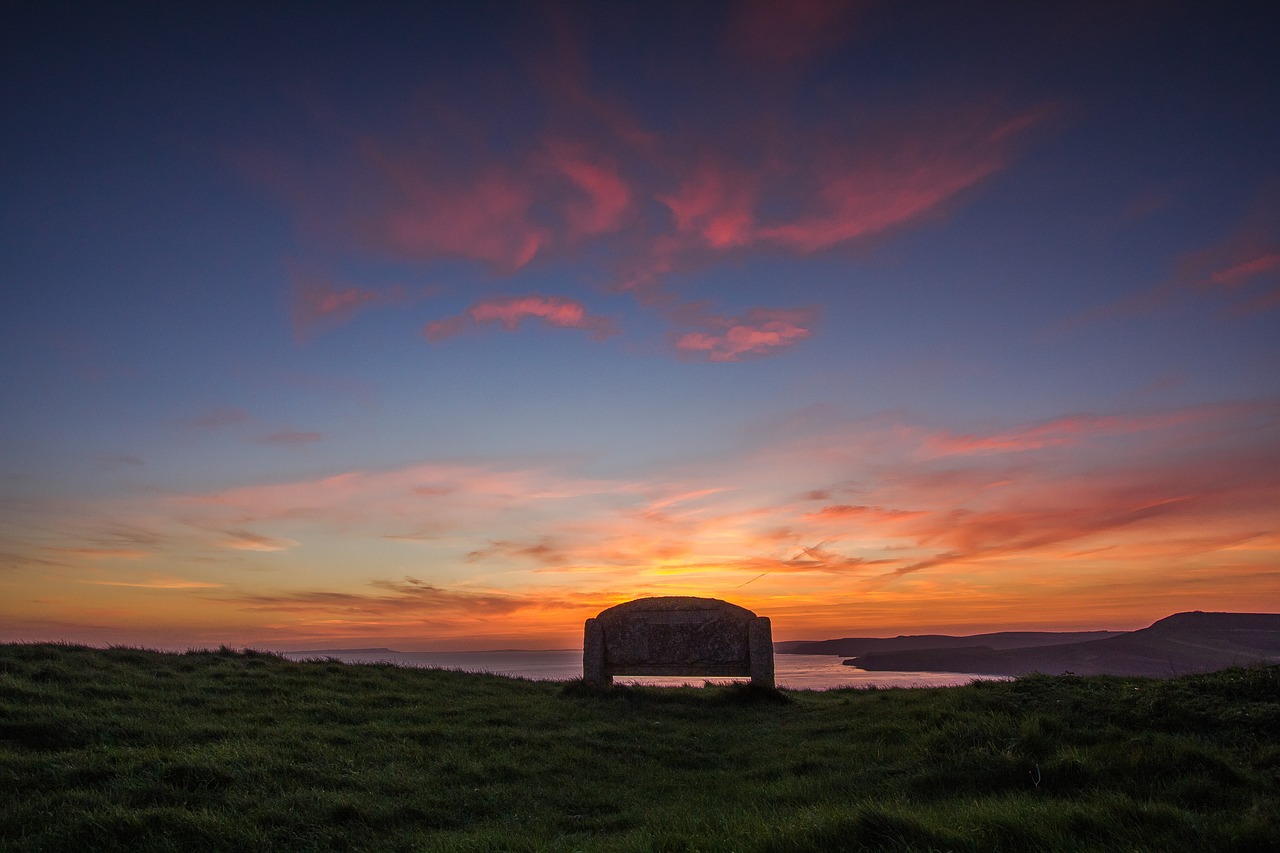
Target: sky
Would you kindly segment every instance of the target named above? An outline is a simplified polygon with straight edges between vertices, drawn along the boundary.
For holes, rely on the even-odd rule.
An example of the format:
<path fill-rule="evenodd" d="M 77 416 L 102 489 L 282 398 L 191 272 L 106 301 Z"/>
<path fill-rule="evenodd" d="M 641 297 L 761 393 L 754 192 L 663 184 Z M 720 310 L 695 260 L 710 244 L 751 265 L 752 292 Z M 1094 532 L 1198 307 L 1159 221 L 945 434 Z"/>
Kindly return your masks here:
<path fill-rule="evenodd" d="M 403 650 L 577 647 L 585 617 L 640 595 L 721 597 L 772 618 L 775 640 L 1006 630 L 1136 629 L 1179 610 L 1280 611 L 1280 17 L 1270 3 L 741 2 L 727 3 L 243 3 L 7 4 L 0 81 L 0 641 L 284 649 L 386 646 Z"/>

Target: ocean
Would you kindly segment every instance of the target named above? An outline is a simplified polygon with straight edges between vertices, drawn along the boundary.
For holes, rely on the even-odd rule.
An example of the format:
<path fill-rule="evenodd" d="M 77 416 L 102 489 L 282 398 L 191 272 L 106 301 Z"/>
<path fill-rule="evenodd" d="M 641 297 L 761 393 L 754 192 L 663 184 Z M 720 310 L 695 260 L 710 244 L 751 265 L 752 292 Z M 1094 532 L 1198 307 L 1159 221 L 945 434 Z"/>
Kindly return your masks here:
<path fill-rule="evenodd" d="M 570 680 L 582 676 L 582 650 L 519 650 L 452 652 L 405 652 L 377 649 L 373 650 L 342 650 L 290 651 L 282 654 L 293 660 L 332 658 L 349 663 L 391 663 L 396 665 L 498 674 L 535 680 Z M 933 672 L 871 672 L 843 665 L 841 656 L 776 654 L 775 659 L 775 679 L 778 687 L 790 689 L 821 690 L 849 687 L 931 687 L 964 685 L 976 679 L 994 678 L 969 674 Z M 736 679 L 692 677 L 616 677 L 615 683 L 673 686 L 686 684 L 700 687 L 705 681 L 726 682 Z"/>

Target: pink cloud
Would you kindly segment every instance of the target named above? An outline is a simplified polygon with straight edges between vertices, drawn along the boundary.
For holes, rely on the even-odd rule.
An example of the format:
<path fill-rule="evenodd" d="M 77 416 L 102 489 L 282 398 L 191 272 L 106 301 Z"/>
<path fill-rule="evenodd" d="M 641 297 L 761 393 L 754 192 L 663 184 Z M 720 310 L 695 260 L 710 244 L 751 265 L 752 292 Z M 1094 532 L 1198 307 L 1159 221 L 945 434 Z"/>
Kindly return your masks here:
<path fill-rule="evenodd" d="M 931 451 L 946 454 L 963 454 L 1020 451 L 1073 444 L 1089 436 L 1116 435 L 1164 429 L 1170 427 L 1222 418 L 1224 410 L 1240 408 L 1207 406 L 1145 415 L 1101 416 L 1084 414 L 1066 416 L 1008 431 L 983 435 L 973 434 L 956 435 L 944 434 L 932 436 L 927 443 Z"/>
<path fill-rule="evenodd" d="M 1239 263 L 1212 273 L 1209 280 L 1214 284 L 1234 288 L 1253 278 L 1280 270 L 1280 252 L 1268 252 L 1253 259 Z"/>
<path fill-rule="evenodd" d="M 739 361 L 748 358 L 775 354 L 811 336 L 815 313 L 811 310 L 754 309 L 742 317 L 726 317 L 710 315 L 702 320 L 710 330 L 688 332 L 676 338 L 675 349 L 682 354 L 715 362 Z"/>
<path fill-rule="evenodd" d="M 1280 304 L 1280 221 L 1272 215 L 1272 220 L 1256 215 L 1226 240 L 1180 259 L 1172 286 L 1191 287 L 1197 290 L 1221 293 L 1231 300 L 1230 306 L 1235 313 L 1248 314 L 1269 310 Z"/>
<path fill-rule="evenodd" d="M 432 138 L 409 145 L 366 139 L 352 174 L 343 182 L 367 238 L 417 258 L 463 257 L 486 262 L 509 274 L 551 251 L 626 229 L 642 255 L 628 266 L 665 272 L 679 255 L 694 255 L 684 262 L 740 248 L 769 245 L 807 254 L 883 232 L 921 217 L 1005 167 L 1018 140 L 1054 112 L 1050 106 L 1010 113 L 979 104 L 945 110 L 917 108 L 904 119 L 859 121 L 856 131 L 838 124 L 806 131 L 754 119 L 731 130 L 715 126 L 692 138 L 667 138 L 637 130 L 631 118 L 618 126 L 621 104 L 607 111 L 579 79 L 552 74 L 550 97 L 594 115 L 605 127 L 548 128 L 499 161 L 444 175 L 446 144 Z M 780 6 L 779 17 L 805 27 L 828 28 L 830 16 L 842 17 L 848 5 L 819 3 Z M 651 199 L 671 210 L 671 227 L 662 229 L 629 214 Z M 371 297 L 360 290 L 321 294 L 335 310 L 347 310 Z M 645 198 L 641 186 L 667 187 Z M 468 155 L 484 162 L 484 151 Z"/>
<path fill-rule="evenodd" d="M 1144 433 L 1171 435 L 1179 428 L 1199 426 L 1201 436 L 1215 435 L 1232 429 L 1226 425 L 1274 417 L 1280 406 L 1275 400 L 1262 400 L 1200 405 L 1160 411 L 1136 412 L 1113 415 L 1072 414 L 1037 423 L 1020 425 L 1010 429 L 983 433 L 919 433 L 921 458 L 952 455 L 990 455 L 1078 445 L 1090 440 Z"/>
<path fill-rule="evenodd" d="M 594 257 L 610 257 L 612 283 L 649 305 L 674 301 L 661 291 L 664 277 L 748 252 L 813 254 L 878 237 L 943 211 L 954 200 L 1006 167 L 1029 130 L 1044 122 L 1052 108 L 1004 109 L 984 103 L 908 107 L 885 119 L 837 108 L 817 127 L 790 118 L 785 110 L 792 93 L 771 89 L 757 114 L 725 123 L 703 116 L 672 116 L 681 133 L 662 135 L 643 127 L 627 104 L 592 93 L 584 51 L 567 16 L 550 13 L 552 57 L 530 77 L 534 91 L 511 90 L 545 108 L 545 124 L 532 128 L 490 127 L 465 115 L 465 107 L 433 104 L 428 132 L 409 136 L 368 135 L 354 144 L 345 164 L 292 185 L 314 185 L 310 192 L 293 193 L 309 217 L 333 222 L 329 230 L 385 252 L 425 262 L 460 258 L 484 263 L 502 276 L 514 276 L 534 262 L 550 262 L 587 247 Z M 727 35 L 729 48 L 751 61 L 795 66 L 846 39 L 862 4 L 825 0 L 791 3 L 749 2 L 733 7 Z M 775 312 L 769 317 L 754 313 L 708 328 L 679 329 L 676 351 L 716 362 L 783 350 L 814 334 L 809 324 Z M 528 316 L 559 327 L 586 328 L 601 338 L 613 328 L 598 318 L 565 316 L 566 305 L 517 307 L 482 299 L 461 315 L 428 322 L 423 331 L 430 340 L 446 339 L 480 323 L 497 322 L 509 329 Z M 295 299 L 295 328 L 303 331 L 344 322 L 356 312 L 387 298 L 368 288 L 312 284 Z"/>
<path fill-rule="evenodd" d="M 568 180 L 576 192 L 563 202 L 567 238 L 572 241 L 614 231 L 619 227 L 622 217 L 631 206 L 632 194 L 627 182 L 619 175 L 617 166 L 613 159 L 592 150 L 585 145 L 564 140 L 547 142 L 547 153 L 552 168 Z"/>
<path fill-rule="evenodd" d="M 450 148 L 440 140 L 420 140 L 409 146 L 368 138 L 359 149 L 355 163 L 348 167 L 346 209 L 333 213 L 346 230 L 395 253 L 426 261 L 456 257 L 485 263 L 510 276 L 548 252 L 617 230 L 633 204 L 633 193 L 612 151 L 563 134 L 550 135 L 541 144 L 531 140 L 523 150 L 475 167 L 445 170 L 445 152 Z M 368 295 L 358 291 L 340 295 L 359 305 Z M 332 207 L 332 199 L 320 206 Z"/>
<path fill-rule="evenodd" d="M 1179 256 L 1174 263 L 1174 272 L 1169 278 L 1132 296 L 1089 312 L 1062 325 L 1061 329 L 1069 329 L 1091 322 L 1117 317 L 1141 316 L 1157 310 L 1175 300 L 1196 292 L 1213 295 L 1226 301 L 1230 314 L 1252 314 L 1280 307 L 1280 217 L 1277 204 L 1280 194 L 1274 186 L 1262 192 L 1251 211 L 1230 235 L 1202 249 Z"/>
<path fill-rule="evenodd" d="M 753 232 L 755 199 L 751 181 L 746 177 L 727 174 L 720 165 L 706 162 L 684 183 L 671 193 L 659 196 L 659 200 L 670 209 L 677 233 L 691 237 L 711 249 L 722 250 L 749 244 L 756 238 Z"/>
<path fill-rule="evenodd" d="M 1088 487 L 1082 482 L 1041 482 L 1019 491 L 994 508 L 977 510 L 959 509 L 933 511 L 910 528 L 917 547 L 934 552 L 923 559 L 905 562 L 893 571 L 897 576 L 932 568 L 1017 555 L 1028 559 L 1034 554 L 1051 557 L 1059 551 L 1065 556 L 1082 543 L 1105 541 L 1124 552 L 1132 541 L 1140 551 L 1150 541 L 1160 541 L 1211 513 L 1211 502 L 1223 500 L 1225 492 L 1206 500 L 1205 483 L 1195 483 L 1184 475 L 1181 482 L 1168 482 L 1150 472 L 1144 472 L 1123 486 L 1109 483 L 1103 478 L 1092 479 Z M 1240 538 L 1235 532 L 1222 541 L 1235 544 Z M 1083 487 L 1089 494 L 1075 493 Z"/>
<path fill-rule="evenodd" d="M 891 509 L 878 506 L 833 504 L 825 506 L 816 512 L 806 514 L 806 518 L 820 521 L 839 520 L 866 520 L 876 522 L 902 521 L 921 517 L 927 514 L 922 511 Z"/>
<path fill-rule="evenodd" d="M 564 297 L 531 295 L 520 297 L 500 297 L 477 302 L 460 315 L 427 323 L 422 331 L 429 341 L 435 342 L 461 333 L 470 327 L 487 323 L 497 323 L 507 331 L 515 331 L 524 319 L 533 318 L 555 327 L 581 329 L 591 332 L 594 340 L 602 340 L 616 333 L 615 325 L 606 317 L 589 314 L 583 303 Z"/>
<path fill-rule="evenodd" d="M 1053 114 L 1050 108 L 1040 107 L 1009 116 L 998 116 L 978 108 L 969 113 L 919 115 L 912 126 L 882 129 L 867 142 L 831 145 L 813 152 L 796 152 L 774 193 L 780 197 L 809 198 L 794 215 L 760 224 L 756 238 L 806 254 L 884 233 L 939 211 L 947 202 L 1006 167 L 1018 138 Z"/>
<path fill-rule="evenodd" d="M 382 238 L 394 249 L 417 258 L 458 257 L 482 261 L 511 273 L 527 265 L 554 238 L 551 230 L 533 220 L 532 211 L 536 198 L 536 190 L 526 178 L 500 166 L 493 166 L 470 184 L 454 185 L 429 183 L 424 176 L 413 176 L 398 187 L 407 199 L 386 212 L 379 224 Z"/>
<path fill-rule="evenodd" d="M 337 318 L 340 323 L 348 319 L 363 305 L 375 302 L 379 299 L 379 294 L 375 291 L 354 287 L 338 290 L 327 284 L 320 284 L 300 291 L 295 298 L 294 309 L 294 322 L 296 328 L 309 329 L 324 319 Z"/>
<path fill-rule="evenodd" d="M 1011 113 L 975 104 L 969 110 L 919 111 L 910 118 L 893 122 L 869 121 L 855 133 L 844 127 L 828 127 L 825 133 L 802 134 L 791 128 L 749 128 L 745 135 L 762 140 L 763 151 L 749 149 L 739 141 L 705 140 L 693 145 L 700 152 L 692 164 L 683 152 L 668 148 L 652 162 L 669 187 L 653 196 L 670 212 L 669 225 L 635 243 L 639 248 L 619 265 L 618 287 L 653 305 L 673 299 L 661 291 L 661 280 L 671 272 L 703 267 L 730 253 L 767 250 L 809 255 L 873 239 L 945 211 L 949 204 L 1007 166 L 1025 135 L 1056 113 L 1052 104 Z M 691 346 L 706 341 L 694 335 Z"/>
<path fill-rule="evenodd" d="M 528 167 L 530 159 L 527 152 L 512 160 L 477 155 L 471 126 L 446 105 L 436 104 L 441 113 L 430 135 L 395 138 L 365 134 L 354 139 L 345 130 L 337 133 L 347 153 L 335 163 L 308 163 L 263 151 L 242 154 L 245 170 L 288 200 L 306 226 L 327 241 L 337 241 L 424 261 L 449 258 L 479 261 L 508 274 L 526 266 L 554 236 L 532 213 L 541 190 Z M 332 308 L 358 306 L 365 301 L 361 292 L 338 287 L 341 298 L 329 303 Z M 303 302 L 303 313 L 313 305 Z"/>
<path fill-rule="evenodd" d="M 403 286 L 397 285 L 379 290 L 352 285 L 337 285 L 323 277 L 295 273 L 290 313 L 295 339 L 305 340 L 315 333 L 343 325 L 351 320 L 362 309 L 379 306 L 401 304 L 408 300 L 409 294 Z"/>

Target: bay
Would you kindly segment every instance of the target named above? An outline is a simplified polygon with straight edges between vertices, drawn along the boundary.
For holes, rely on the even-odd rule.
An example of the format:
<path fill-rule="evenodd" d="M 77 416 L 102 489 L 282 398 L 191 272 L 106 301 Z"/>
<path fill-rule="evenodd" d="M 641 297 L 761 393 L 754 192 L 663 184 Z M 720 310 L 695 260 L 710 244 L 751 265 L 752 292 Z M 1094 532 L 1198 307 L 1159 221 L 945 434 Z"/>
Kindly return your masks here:
<path fill-rule="evenodd" d="M 582 676 L 582 651 L 577 649 L 440 652 L 402 652 L 385 649 L 340 649 L 284 652 L 285 657 L 295 660 L 332 658 L 349 663 L 389 663 L 397 665 L 495 674 L 537 680 L 568 681 Z M 963 673 L 868 671 L 845 665 L 841 656 L 777 654 L 775 658 L 775 678 L 778 687 L 795 690 L 823 690 L 851 687 L 936 687 L 965 685 L 975 680 L 997 678 Z M 615 683 L 667 686 L 689 685 L 702 686 L 705 682 L 722 683 L 741 679 L 692 677 L 616 677 Z"/>

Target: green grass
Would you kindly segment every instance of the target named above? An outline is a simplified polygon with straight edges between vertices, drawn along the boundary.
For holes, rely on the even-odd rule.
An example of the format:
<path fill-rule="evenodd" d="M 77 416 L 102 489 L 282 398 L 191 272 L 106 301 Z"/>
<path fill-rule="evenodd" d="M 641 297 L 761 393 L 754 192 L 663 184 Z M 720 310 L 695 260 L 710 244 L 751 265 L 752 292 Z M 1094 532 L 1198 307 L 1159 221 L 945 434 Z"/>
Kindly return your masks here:
<path fill-rule="evenodd" d="M 770 692 L 739 685 L 702 688 L 589 687 L 450 672 L 319 661 L 296 663 L 263 653 L 222 651 L 180 654 L 56 645 L 2 645 L 0 654 L 0 850 L 39 850 L 807 851 L 814 850 L 1060 851 L 1064 850 L 1280 850 L 1280 665 L 1162 681 L 1103 677 L 1034 677 L 955 688 Z"/>

